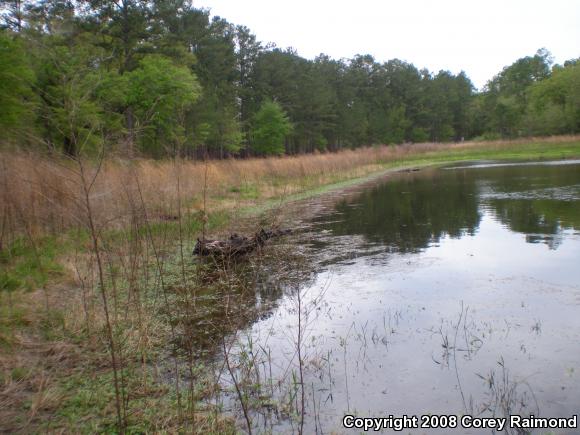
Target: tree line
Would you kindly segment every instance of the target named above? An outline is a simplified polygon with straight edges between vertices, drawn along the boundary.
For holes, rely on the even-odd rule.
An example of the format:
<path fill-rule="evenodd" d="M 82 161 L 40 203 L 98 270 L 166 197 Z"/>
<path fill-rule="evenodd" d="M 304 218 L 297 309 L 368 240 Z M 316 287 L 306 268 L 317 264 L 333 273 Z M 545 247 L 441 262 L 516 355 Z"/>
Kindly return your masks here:
<path fill-rule="evenodd" d="M 507 138 L 535 135 L 572 134 L 580 132 L 580 64 L 577 58 L 556 66 L 545 48 L 504 68 L 478 93 L 465 73 L 453 74 L 448 71 L 431 72 L 397 59 L 379 63 L 370 54 L 337 60 L 323 54 L 310 61 L 293 50 L 259 42 L 247 27 L 233 24 L 183 0 L 66 0 L 0 1 L 0 127 L 4 132 L 0 145 L 62 151 L 72 156 L 104 149 L 127 157 L 206 156 L 218 157 L 300 153 L 351 148 L 375 144 Z"/>

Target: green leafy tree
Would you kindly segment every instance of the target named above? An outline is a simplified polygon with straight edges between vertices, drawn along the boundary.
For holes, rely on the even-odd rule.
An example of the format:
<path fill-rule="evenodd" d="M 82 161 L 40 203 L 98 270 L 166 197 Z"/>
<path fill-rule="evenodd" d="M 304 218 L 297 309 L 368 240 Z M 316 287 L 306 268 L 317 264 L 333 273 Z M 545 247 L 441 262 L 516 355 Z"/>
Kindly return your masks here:
<path fill-rule="evenodd" d="M 529 129 L 534 134 L 543 135 L 568 133 L 572 134 L 580 131 L 580 64 L 569 61 L 565 67 L 554 67 L 551 77 L 542 81 L 533 84 L 529 90 L 529 102 L 526 121 Z"/>
<path fill-rule="evenodd" d="M 34 74 L 32 69 L 28 62 L 27 56 L 20 40 L 14 38 L 9 34 L 3 31 L 0 34 L 0 75 L 0 126 L 4 131 L 29 124 L 31 120 L 32 110 L 31 100 L 34 98 L 32 87 L 34 80 Z"/>
<path fill-rule="evenodd" d="M 253 139 L 252 148 L 257 154 L 268 155 L 283 154 L 285 150 L 284 141 L 286 137 L 292 129 L 292 127 L 282 107 L 276 102 L 266 101 L 261 105 L 260 110 L 254 115 L 252 134 Z"/>
<path fill-rule="evenodd" d="M 201 93 L 201 89 L 194 74 L 187 67 L 174 65 L 170 59 L 157 55 L 153 55 L 143 58 L 140 62 L 139 67 L 123 76 L 121 80 L 126 81 L 126 105 L 134 108 L 134 113 L 141 150 L 147 154 L 157 157 L 163 156 L 165 152 L 183 142 L 184 128 L 183 121 L 185 111 L 192 106 Z"/>
<path fill-rule="evenodd" d="M 101 45 L 110 55 L 104 61 L 104 66 L 122 75 L 132 71 L 139 66 L 139 62 L 145 55 L 154 51 L 151 40 L 158 39 L 157 27 L 150 25 L 152 3 L 142 0 L 85 0 L 91 10 L 83 24 L 92 28 L 93 32 L 102 37 Z M 134 154 L 135 140 L 137 136 L 134 109 L 133 105 L 127 105 L 123 113 L 125 126 L 125 154 L 130 157 Z"/>
<path fill-rule="evenodd" d="M 242 141 L 239 114 L 239 102 L 237 62 L 235 50 L 235 27 L 222 18 L 215 17 L 210 21 L 208 11 L 190 11 L 184 24 L 184 33 L 186 42 L 191 48 L 196 61 L 192 68 L 199 80 L 202 87 L 202 92 L 197 102 L 188 113 L 188 125 L 192 126 L 194 142 L 199 143 L 201 138 L 195 135 L 201 125 L 206 133 L 205 138 L 199 151 L 203 154 L 207 153 L 217 157 L 224 157 L 239 150 Z"/>
<path fill-rule="evenodd" d="M 37 82 L 36 86 L 41 102 L 38 108 L 38 118 L 44 142 L 49 148 L 61 150 L 74 157 L 82 152 L 96 149 L 102 142 L 101 130 L 103 126 L 103 108 L 97 98 L 97 90 L 103 78 L 101 70 L 96 67 L 104 56 L 104 52 L 93 44 L 93 35 L 84 33 L 77 35 L 72 44 L 67 38 L 55 35 L 46 38 L 41 46 L 36 48 L 35 53 L 37 69 Z"/>
<path fill-rule="evenodd" d="M 532 134 L 529 128 L 530 123 L 526 121 L 526 112 L 529 101 L 529 91 L 534 84 L 550 78 L 551 72 L 550 67 L 552 63 L 551 54 L 545 49 L 539 49 L 534 56 L 527 56 L 519 59 L 512 64 L 503 68 L 501 72 L 488 82 L 485 92 L 485 102 L 483 106 L 488 114 L 488 124 L 485 130 L 489 132 L 498 133 L 502 136 L 509 137 Z"/>
<path fill-rule="evenodd" d="M 523 104 L 526 100 L 527 89 L 531 84 L 545 79 L 550 76 L 550 67 L 553 62 L 550 52 L 544 48 L 538 50 L 534 56 L 528 56 L 519 59 L 511 65 L 504 68 L 488 85 L 488 87 L 506 96 L 515 96 L 518 103 Z"/>
<path fill-rule="evenodd" d="M 235 49 L 238 78 L 237 81 L 237 93 L 239 97 L 239 109 L 241 126 L 246 137 L 246 142 L 248 142 L 249 125 L 251 120 L 251 112 L 250 114 L 251 101 L 255 96 L 255 84 L 253 81 L 253 73 L 257 59 L 262 50 L 261 44 L 251 32 L 250 29 L 244 26 L 236 26 L 235 31 Z"/>

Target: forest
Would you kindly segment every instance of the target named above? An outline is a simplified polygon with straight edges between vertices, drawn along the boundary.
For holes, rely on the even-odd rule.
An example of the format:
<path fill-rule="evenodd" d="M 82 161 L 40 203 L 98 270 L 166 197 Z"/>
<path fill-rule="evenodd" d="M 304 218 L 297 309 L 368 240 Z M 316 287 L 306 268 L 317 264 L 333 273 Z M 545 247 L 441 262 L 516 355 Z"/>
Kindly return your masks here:
<path fill-rule="evenodd" d="M 97 154 L 103 150 L 114 156 L 159 158 L 175 156 L 225 158 L 332 151 L 370 145 L 500 139 L 580 133 L 580 64 L 577 58 L 555 65 L 549 51 L 543 48 L 506 66 L 478 92 L 465 72 L 429 71 L 397 58 L 381 63 L 368 53 L 349 59 L 333 59 L 322 53 L 314 59 L 303 58 L 294 50 L 259 41 L 250 29 L 194 7 L 189 1 L 93 0 L 68 1 L 54 0 L 1 2 L 0 61 L 0 108 L 1 148 L 65 153 L 70 156 Z"/>

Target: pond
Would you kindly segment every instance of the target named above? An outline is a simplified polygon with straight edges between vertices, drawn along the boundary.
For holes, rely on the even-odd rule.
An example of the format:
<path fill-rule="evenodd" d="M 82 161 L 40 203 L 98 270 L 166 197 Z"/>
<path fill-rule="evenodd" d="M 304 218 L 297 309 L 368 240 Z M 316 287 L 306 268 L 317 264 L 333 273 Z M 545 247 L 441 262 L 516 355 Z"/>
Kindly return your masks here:
<path fill-rule="evenodd" d="M 294 432 L 300 427 L 300 413 L 304 410 L 304 433 L 359 433 L 341 426 L 344 414 L 368 417 L 439 414 L 505 417 L 512 414 L 570 418 L 580 410 L 580 160 L 515 164 L 484 162 L 400 173 L 333 195 L 310 200 L 298 206 L 299 232 L 288 241 L 306 260 L 302 266 L 310 272 L 286 287 L 268 313 L 238 333 L 235 351 L 239 380 L 243 375 L 243 360 L 252 362 L 246 369 L 262 386 L 249 415 L 257 432 Z M 492 429 L 408 429 L 404 433 L 492 433 Z M 551 432 L 556 433 L 578 433 L 578 428 Z M 225 406 L 237 407 L 233 399 Z"/>

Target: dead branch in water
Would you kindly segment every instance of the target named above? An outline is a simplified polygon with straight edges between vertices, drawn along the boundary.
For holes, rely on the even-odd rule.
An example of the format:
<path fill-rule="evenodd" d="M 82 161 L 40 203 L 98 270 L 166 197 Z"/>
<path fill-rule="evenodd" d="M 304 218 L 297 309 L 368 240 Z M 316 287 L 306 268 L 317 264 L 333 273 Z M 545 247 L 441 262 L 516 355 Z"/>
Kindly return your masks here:
<path fill-rule="evenodd" d="M 219 258 L 238 258 L 248 254 L 263 246 L 267 240 L 292 233 L 290 229 L 278 229 L 264 230 L 263 228 L 250 237 L 235 234 L 231 234 L 229 238 L 225 240 L 218 240 L 198 239 L 193 251 L 193 255 L 204 256 L 209 256 Z"/>

